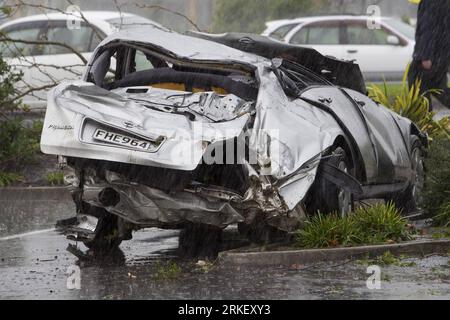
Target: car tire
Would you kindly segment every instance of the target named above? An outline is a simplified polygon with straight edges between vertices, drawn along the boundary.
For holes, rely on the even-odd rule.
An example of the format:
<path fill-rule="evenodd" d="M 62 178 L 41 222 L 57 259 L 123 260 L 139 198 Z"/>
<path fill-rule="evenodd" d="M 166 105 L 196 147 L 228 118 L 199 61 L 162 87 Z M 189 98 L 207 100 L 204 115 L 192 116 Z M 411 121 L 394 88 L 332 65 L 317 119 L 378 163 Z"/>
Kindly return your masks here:
<path fill-rule="evenodd" d="M 405 191 L 393 197 L 392 201 L 393 200 L 397 208 L 401 210 L 403 215 L 418 213 L 421 211 L 421 207 L 423 203 L 423 192 L 425 181 L 425 166 L 424 164 L 425 152 L 422 144 L 418 138 L 414 136 L 414 138 L 411 150 L 412 161 L 413 179 L 411 183 Z"/>
<path fill-rule="evenodd" d="M 92 206 L 89 206 L 87 214 L 97 217 L 99 219 L 98 222 L 94 238 L 90 240 L 83 241 L 84 245 L 90 249 L 99 252 L 109 252 L 114 250 L 118 248 L 121 244 L 122 240 L 119 235 L 118 224 L 118 217 L 108 212 L 104 209 Z"/>
<path fill-rule="evenodd" d="M 349 159 L 345 150 L 341 147 L 336 147 L 329 156 L 325 156 L 318 168 L 317 177 L 307 196 L 306 204 L 307 212 L 310 214 L 316 214 L 319 212 L 323 214 L 338 213 L 342 216 L 349 214 L 353 209 L 353 198 L 351 193 L 341 188 L 324 178 L 321 172 L 324 165 L 331 165 L 351 174 L 353 170 Z"/>
<path fill-rule="evenodd" d="M 187 223 L 180 232 L 179 237 L 179 245 L 178 247 L 179 255 L 185 258 L 215 258 L 219 252 L 222 242 L 222 229 L 220 228 L 208 225 L 202 224 Z"/>

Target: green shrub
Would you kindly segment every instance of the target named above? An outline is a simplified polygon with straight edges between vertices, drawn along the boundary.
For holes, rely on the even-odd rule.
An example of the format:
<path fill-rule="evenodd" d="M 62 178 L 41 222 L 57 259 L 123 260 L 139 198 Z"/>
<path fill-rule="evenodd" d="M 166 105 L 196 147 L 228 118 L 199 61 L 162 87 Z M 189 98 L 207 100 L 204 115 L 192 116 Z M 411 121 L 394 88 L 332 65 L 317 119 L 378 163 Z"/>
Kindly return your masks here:
<path fill-rule="evenodd" d="M 428 216 L 431 217 L 438 215 L 440 216 L 435 219 L 439 224 L 446 224 L 445 221 L 449 222 L 450 192 L 450 140 L 443 138 L 437 139 L 431 143 L 427 158 L 425 160 L 425 166 L 427 173 L 424 195 L 424 208 Z M 446 216 L 448 220 L 444 220 Z"/>
<path fill-rule="evenodd" d="M 430 90 L 426 92 L 420 93 L 421 82 L 419 78 L 410 88 L 407 81 L 409 68 L 406 69 L 400 88 L 396 88 L 394 95 L 390 94 L 385 80 L 382 88 L 374 84 L 369 86 L 369 96 L 375 101 L 387 107 L 400 115 L 409 119 L 417 125 L 422 131 L 427 132 L 429 136 L 433 138 L 443 137 L 450 139 L 449 129 L 450 127 L 450 119 L 445 117 L 438 121 L 433 120 L 435 113 L 430 111 L 430 102 L 426 95 L 430 93 L 437 94 L 441 93 L 440 90 Z"/>
<path fill-rule="evenodd" d="M 0 171 L 8 170 L 12 170 L 30 162 L 34 157 L 37 150 L 39 150 L 40 136 L 42 129 L 42 123 L 38 121 L 34 122 L 32 128 L 26 128 L 22 126 L 22 122 L 20 118 L 15 118 L 13 119 L 0 121 Z"/>
<path fill-rule="evenodd" d="M 21 168 L 32 160 L 39 149 L 39 141 L 42 128 L 42 123 L 38 121 L 33 123 L 32 128 L 24 127 L 20 118 L 11 116 L 11 112 L 21 110 L 22 106 L 14 90 L 14 86 L 21 78 L 21 74 L 13 73 L 11 69 L 0 56 L 0 157 L 0 187 L 6 186 L 20 179 L 20 172 Z"/>
<path fill-rule="evenodd" d="M 283 18 L 294 18 L 308 13 L 321 7 L 325 1 L 321 0 L 231 0 L 216 0 L 214 8 L 213 25 L 213 32 L 245 32 L 260 33 L 264 30 L 266 21 Z"/>
<path fill-rule="evenodd" d="M 347 219 L 342 219 L 337 215 L 334 214 L 330 215 L 325 215 L 318 213 L 305 223 L 305 227 L 297 233 L 296 238 L 299 245 L 303 247 L 315 248 L 332 247 L 342 245 L 350 245 L 354 242 L 352 238 L 357 237 L 356 233 L 357 231 L 354 227 L 354 225 L 349 226 L 345 223 L 351 220 Z"/>
<path fill-rule="evenodd" d="M 21 179 L 21 176 L 17 174 L 8 172 L 1 172 L 0 170 L 0 187 L 5 187 L 18 181 Z"/>
<path fill-rule="evenodd" d="M 35 128 L 24 128 L 20 126 L 20 120 L 16 119 L 8 121 L 0 121 L 0 187 L 4 187 L 14 183 L 21 179 L 21 171 L 27 164 L 31 163 L 39 150 L 40 124 L 35 124 Z"/>
<path fill-rule="evenodd" d="M 410 119 L 413 122 L 423 131 L 428 133 L 430 137 L 435 138 L 443 137 L 450 139 L 449 129 L 450 127 L 450 119 L 445 117 L 438 121 L 433 120 L 435 113 L 429 111 L 429 99 L 425 96 L 429 93 L 438 94 L 439 90 L 431 90 L 421 94 L 420 91 L 421 83 L 419 78 L 411 88 L 408 86 L 407 79 L 408 69 L 404 75 L 401 86 L 396 92 L 395 96 L 390 95 L 386 81 L 382 88 L 374 84 L 369 87 L 369 96 L 375 101 L 389 108 L 400 115 Z"/>
<path fill-rule="evenodd" d="M 369 86 L 369 94 L 375 101 L 388 107 L 397 113 L 408 118 L 418 125 L 421 130 L 428 133 L 433 140 L 429 152 L 429 156 L 425 164 L 427 175 L 426 181 L 424 207 L 428 215 L 433 217 L 437 225 L 450 225 L 450 136 L 449 132 L 450 128 L 450 120 L 447 116 L 438 121 L 433 120 L 435 113 L 429 111 L 429 102 L 426 97 L 426 93 L 420 94 L 419 90 L 420 86 L 420 80 L 415 81 L 417 82 L 409 89 L 406 79 L 406 72 L 401 86 L 398 90 L 395 96 L 389 95 L 386 83 L 384 83 L 383 89 L 375 85 Z"/>
<path fill-rule="evenodd" d="M 390 202 L 386 204 L 377 204 L 373 206 L 365 207 L 357 209 L 354 215 L 350 216 L 349 219 L 354 220 L 356 226 L 361 232 L 362 236 L 360 240 L 364 243 L 374 244 L 379 243 L 383 243 L 389 241 L 396 241 L 394 242 L 411 239 L 411 231 L 406 226 L 406 220 L 402 217 L 400 212 L 396 207 L 394 203 Z"/>
<path fill-rule="evenodd" d="M 156 273 L 153 277 L 154 279 L 159 280 L 171 280 L 177 278 L 181 274 L 182 270 L 180 266 L 175 262 L 159 262 L 156 267 L 157 267 Z"/>
<path fill-rule="evenodd" d="M 47 183 L 53 186 L 63 185 L 64 183 L 64 176 L 63 172 L 52 172 L 47 175 Z"/>
<path fill-rule="evenodd" d="M 435 224 L 440 226 L 449 227 L 450 227 L 450 200 L 439 207 L 433 219 Z"/>
<path fill-rule="evenodd" d="M 298 231 L 296 235 L 297 244 L 303 247 L 316 248 L 343 246 L 350 246 L 366 244 L 379 244 L 409 240 L 412 238 L 412 232 L 398 210 L 392 202 L 387 204 L 378 204 L 371 207 L 357 209 L 353 214 L 343 217 L 334 214 L 328 215 L 317 214 L 308 220 L 303 229 Z"/>
<path fill-rule="evenodd" d="M 21 80 L 22 74 L 18 73 L 12 71 L 10 66 L 2 59 L 0 51 L 0 114 L 0 118 L 7 119 L 6 114 L 7 112 L 14 111 L 20 108 L 21 105 L 19 100 L 15 98 L 15 92 L 14 88 L 15 84 Z"/>

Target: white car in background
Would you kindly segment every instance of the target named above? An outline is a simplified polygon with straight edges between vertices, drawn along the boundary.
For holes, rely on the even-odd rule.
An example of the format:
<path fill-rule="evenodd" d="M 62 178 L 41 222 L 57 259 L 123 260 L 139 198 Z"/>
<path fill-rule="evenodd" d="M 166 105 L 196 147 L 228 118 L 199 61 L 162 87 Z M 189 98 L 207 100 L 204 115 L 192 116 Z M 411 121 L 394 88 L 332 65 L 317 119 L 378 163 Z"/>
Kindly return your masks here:
<path fill-rule="evenodd" d="M 415 44 L 415 28 L 395 18 L 381 17 L 374 20 L 374 17 L 366 16 L 346 16 L 327 16 L 309 17 L 287 20 L 270 21 L 266 23 L 267 28 L 262 34 L 290 44 L 311 47 L 323 54 L 346 60 L 353 60 L 358 63 L 366 80 L 371 81 L 384 79 L 389 80 L 400 80 L 407 66 L 411 62 Z M 377 28 L 373 28 L 374 23 L 378 23 Z"/>
<path fill-rule="evenodd" d="M 85 67 L 83 60 L 69 48 L 58 45 L 43 45 L 35 42 L 47 42 L 64 43 L 82 55 L 86 61 L 90 59 L 92 52 L 104 38 L 122 29 L 149 25 L 162 26 L 153 21 L 133 14 L 104 11 L 87 11 L 80 14 L 66 13 L 53 13 L 31 16 L 17 19 L 7 22 L 0 26 L 0 36 L 25 42 L 0 42 L 0 51 L 4 59 L 17 71 L 23 71 L 23 81 L 19 83 L 17 89 L 21 92 L 28 92 L 30 88 L 42 88 L 42 90 L 31 92 L 23 97 L 23 102 L 33 109 L 45 108 L 47 90 L 52 86 L 59 83 L 63 80 L 71 80 L 79 78 Z"/>

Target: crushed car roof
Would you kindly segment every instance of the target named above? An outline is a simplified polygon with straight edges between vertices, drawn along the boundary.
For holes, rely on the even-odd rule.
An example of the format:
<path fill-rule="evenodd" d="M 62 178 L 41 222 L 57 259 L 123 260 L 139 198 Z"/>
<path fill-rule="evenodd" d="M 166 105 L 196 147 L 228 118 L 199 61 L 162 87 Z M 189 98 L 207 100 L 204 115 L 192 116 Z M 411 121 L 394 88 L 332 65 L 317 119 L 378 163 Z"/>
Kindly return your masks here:
<path fill-rule="evenodd" d="M 259 55 L 268 59 L 281 58 L 295 62 L 324 77 L 333 84 L 355 90 L 365 94 L 367 91 L 363 77 L 358 64 L 348 61 L 341 60 L 331 57 L 322 55 L 316 50 L 311 48 L 288 44 L 261 35 L 240 33 L 228 33 L 216 35 L 196 32 L 191 32 L 192 35 L 201 38 L 206 39 L 232 47 L 242 51 Z"/>
<path fill-rule="evenodd" d="M 270 64 L 270 61 L 260 56 L 253 54 L 244 52 L 218 43 L 196 37 L 181 34 L 164 28 L 151 26 L 143 26 L 120 31 L 108 37 L 101 43 L 100 47 L 115 41 L 121 41 L 143 43 L 152 45 L 161 48 L 174 54 L 175 56 L 192 60 L 217 61 L 233 61 L 255 65 L 266 62 Z"/>
<path fill-rule="evenodd" d="M 177 57 L 191 60 L 204 61 L 236 62 L 256 66 L 263 63 L 269 64 L 272 58 L 284 58 L 295 62 L 324 77 L 333 84 L 355 90 L 365 94 L 367 92 L 364 80 L 358 65 L 353 63 L 324 56 L 314 49 L 285 44 L 260 35 L 233 33 L 218 35 L 191 32 L 187 36 L 164 28 L 151 26 L 144 26 L 121 31 L 110 36 L 103 41 L 100 47 L 116 41 L 136 42 L 149 44 L 169 52 Z"/>

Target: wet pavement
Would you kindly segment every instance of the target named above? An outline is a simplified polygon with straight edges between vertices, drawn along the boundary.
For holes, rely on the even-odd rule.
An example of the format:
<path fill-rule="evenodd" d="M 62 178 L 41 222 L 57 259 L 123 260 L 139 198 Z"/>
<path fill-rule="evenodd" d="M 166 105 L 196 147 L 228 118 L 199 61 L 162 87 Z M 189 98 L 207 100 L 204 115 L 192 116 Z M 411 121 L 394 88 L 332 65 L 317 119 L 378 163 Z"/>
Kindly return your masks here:
<path fill-rule="evenodd" d="M 248 268 L 230 267 L 195 261 L 183 261 L 176 257 L 177 239 L 177 231 L 152 229 L 136 232 L 132 241 L 123 243 L 120 250 L 104 258 L 89 259 L 81 261 L 66 250 L 69 241 L 54 231 L 46 230 L 0 237 L 0 299 L 7 299 L 396 299 L 450 299 L 450 256 L 431 256 L 423 259 L 409 258 L 403 261 L 406 266 L 381 266 L 381 290 L 369 290 L 366 285 L 367 275 L 367 264 L 356 261 L 347 261 L 304 266 L 295 266 L 279 268 Z M 75 266 L 80 268 L 80 289 L 69 290 L 67 286 L 68 275 L 67 271 Z M 40 228 L 34 223 L 36 230 L 49 228 L 48 220 Z M 79 244 L 79 248 L 85 250 L 83 245 Z"/>

